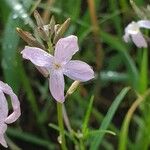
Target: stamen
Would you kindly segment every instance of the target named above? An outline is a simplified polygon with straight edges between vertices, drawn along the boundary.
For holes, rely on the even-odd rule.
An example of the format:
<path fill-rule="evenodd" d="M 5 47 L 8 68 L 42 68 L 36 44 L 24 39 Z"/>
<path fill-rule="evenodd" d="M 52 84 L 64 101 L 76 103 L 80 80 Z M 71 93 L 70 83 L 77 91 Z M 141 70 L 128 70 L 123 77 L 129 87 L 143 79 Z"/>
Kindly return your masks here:
<path fill-rule="evenodd" d="M 59 64 L 54 63 L 54 68 L 57 69 L 61 68 L 61 65 Z"/>

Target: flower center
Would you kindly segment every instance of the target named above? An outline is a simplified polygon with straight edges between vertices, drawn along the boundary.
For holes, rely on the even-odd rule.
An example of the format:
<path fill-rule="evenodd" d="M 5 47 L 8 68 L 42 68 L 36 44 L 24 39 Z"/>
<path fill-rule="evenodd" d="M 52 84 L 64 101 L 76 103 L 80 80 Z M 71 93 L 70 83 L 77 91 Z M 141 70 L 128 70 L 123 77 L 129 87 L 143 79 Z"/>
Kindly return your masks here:
<path fill-rule="evenodd" d="M 128 32 L 131 34 L 137 34 L 139 31 L 139 26 L 136 22 L 132 22 L 129 26 L 128 28 Z"/>
<path fill-rule="evenodd" d="M 54 63 L 54 69 L 60 69 L 61 67 L 61 65 L 57 63 Z"/>

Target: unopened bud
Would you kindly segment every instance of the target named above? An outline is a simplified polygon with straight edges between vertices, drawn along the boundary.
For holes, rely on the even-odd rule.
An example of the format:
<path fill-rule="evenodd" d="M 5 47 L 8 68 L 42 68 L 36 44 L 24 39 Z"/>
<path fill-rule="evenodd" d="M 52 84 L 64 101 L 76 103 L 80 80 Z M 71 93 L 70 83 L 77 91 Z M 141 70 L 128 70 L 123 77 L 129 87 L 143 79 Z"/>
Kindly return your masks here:
<path fill-rule="evenodd" d="M 32 35 L 32 34 L 26 31 L 21 30 L 23 29 L 17 28 L 16 29 L 16 30 L 19 35 L 24 41 L 28 43 L 28 45 L 35 47 L 39 47 L 40 48 L 45 49 L 43 45 L 38 42 Z"/>
<path fill-rule="evenodd" d="M 78 87 L 80 82 L 78 81 L 74 81 L 70 87 L 67 92 L 67 95 L 71 95 L 73 92 L 74 94 L 74 92 L 77 88 Z"/>
<path fill-rule="evenodd" d="M 58 40 L 62 37 L 68 28 L 70 24 L 71 19 L 69 18 L 60 26 L 55 34 L 54 41 L 53 40 L 54 44 L 56 44 Z"/>
<path fill-rule="evenodd" d="M 40 15 L 36 9 L 34 12 L 34 16 L 36 20 L 38 27 L 40 27 L 44 26 L 44 23 Z"/>
<path fill-rule="evenodd" d="M 54 17 L 55 16 L 52 16 L 50 21 L 49 28 L 50 36 L 52 36 L 54 34 L 55 30 L 55 22 L 56 24 Z"/>
<path fill-rule="evenodd" d="M 48 41 L 49 35 L 49 30 L 45 28 L 49 28 L 45 26 L 49 26 L 47 25 L 46 25 L 42 27 L 38 27 L 37 30 L 37 31 L 39 35 L 43 40 Z"/>

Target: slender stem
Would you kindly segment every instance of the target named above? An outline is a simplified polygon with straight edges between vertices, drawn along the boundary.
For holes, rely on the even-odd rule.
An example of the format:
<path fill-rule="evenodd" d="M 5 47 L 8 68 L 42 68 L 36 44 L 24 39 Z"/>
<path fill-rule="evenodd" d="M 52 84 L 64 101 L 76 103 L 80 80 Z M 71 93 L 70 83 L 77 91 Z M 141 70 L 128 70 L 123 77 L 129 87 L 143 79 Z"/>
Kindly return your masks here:
<path fill-rule="evenodd" d="M 48 49 L 47 49 L 49 53 L 53 55 L 54 54 L 54 50 L 51 40 L 49 40 L 48 42 L 47 40 Z"/>
<path fill-rule="evenodd" d="M 51 11 L 50 13 L 49 9 L 44 9 L 44 11 L 42 17 L 45 24 L 48 24 L 49 19 L 51 15 Z M 47 8 L 52 8 L 55 1 L 53 0 L 47 0 L 47 4 L 46 2 Z"/>
<path fill-rule="evenodd" d="M 59 127 L 60 141 L 59 142 L 61 145 L 62 150 L 67 150 L 65 137 L 64 130 L 63 117 L 62 108 L 62 104 L 58 102 L 57 103 L 57 109 L 58 123 Z"/>
<path fill-rule="evenodd" d="M 72 132 L 72 130 L 69 119 L 67 114 L 66 109 L 63 103 L 63 109 L 62 107 L 63 111 L 63 116 L 65 124 L 67 128 L 70 133 Z"/>
<path fill-rule="evenodd" d="M 63 116 L 64 122 L 68 130 L 69 131 L 73 141 L 75 145 L 75 147 L 79 148 L 77 147 L 79 147 L 79 143 L 78 142 L 74 136 L 74 131 L 71 126 L 68 116 L 64 103 L 63 106 L 62 110 L 63 112 Z M 67 97 L 66 95 L 65 97 Z"/>
<path fill-rule="evenodd" d="M 88 6 L 90 15 L 91 23 L 93 27 L 94 43 L 95 41 L 96 49 L 96 67 L 97 71 L 101 71 L 100 70 L 102 66 L 104 54 L 102 47 L 101 42 L 99 39 L 101 38 L 99 36 L 100 32 L 100 28 L 97 17 L 96 13 L 95 2 L 94 0 L 88 0 Z"/>
<path fill-rule="evenodd" d="M 85 150 L 85 148 L 84 143 L 82 138 L 79 139 L 80 143 L 80 150 Z"/>
<path fill-rule="evenodd" d="M 139 92 L 142 94 L 147 90 L 148 86 L 148 49 L 146 48 L 143 49 L 143 53 L 142 56 L 143 54 L 142 58 L 140 72 L 140 77 L 139 81 L 140 83 Z"/>

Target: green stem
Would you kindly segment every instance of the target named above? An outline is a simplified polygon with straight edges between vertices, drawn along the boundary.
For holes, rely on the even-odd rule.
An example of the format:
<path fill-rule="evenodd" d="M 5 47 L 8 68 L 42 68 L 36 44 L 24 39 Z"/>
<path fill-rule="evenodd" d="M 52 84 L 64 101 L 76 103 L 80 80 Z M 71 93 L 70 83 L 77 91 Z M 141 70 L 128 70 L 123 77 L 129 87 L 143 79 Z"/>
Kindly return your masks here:
<path fill-rule="evenodd" d="M 49 53 L 53 55 L 54 53 L 54 49 L 51 41 L 50 39 L 47 43 L 48 47 L 48 49 L 47 49 Z"/>
<path fill-rule="evenodd" d="M 142 95 L 147 89 L 148 85 L 148 49 L 146 48 L 143 49 L 143 54 L 141 63 L 140 78 L 139 80 L 140 84 L 139 91 Z"/>
<path fill-rule="evenodd" d="M 80 150 L 85 150 L 85 148 L 84 143 L 82 138 L 79 139 L 80 143 Z"/>
<path fill-rule="evenodd" d="M 58 118 L 59 132 L 60 136 L 59 134 L 60 138 L 60 142 L 62 150 L 67 150 L 65 137 L 64 130 L 63 117 L 62 108 L 62 104 L 58 102 L 57 103 L 57 114 Z"/>

